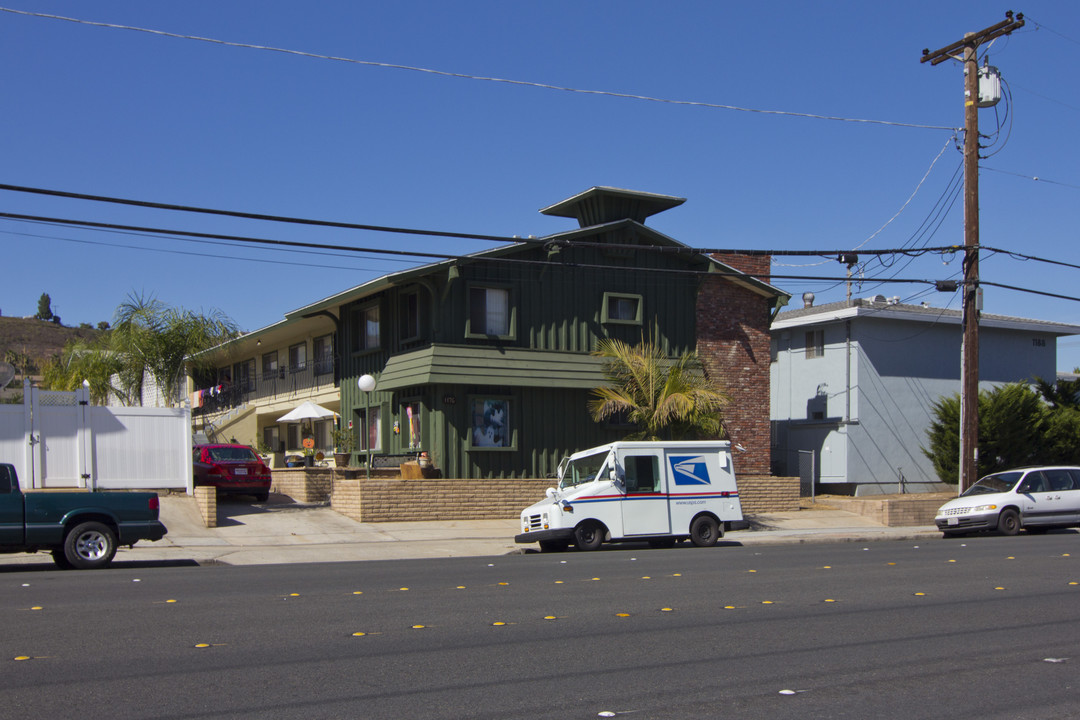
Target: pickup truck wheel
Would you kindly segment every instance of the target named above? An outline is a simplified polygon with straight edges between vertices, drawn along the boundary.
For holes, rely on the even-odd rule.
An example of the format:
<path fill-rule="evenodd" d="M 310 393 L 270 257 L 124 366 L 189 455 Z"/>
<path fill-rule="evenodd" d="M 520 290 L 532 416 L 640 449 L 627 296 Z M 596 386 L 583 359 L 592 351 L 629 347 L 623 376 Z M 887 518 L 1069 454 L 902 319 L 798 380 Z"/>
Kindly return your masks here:
<path fill-rule="evenodd" d="M 575 528 L 574 538 L 577 549 L 583 551 L 590 551 L 599 549 L 603 541 L 604 533 L 604 529 L 598 523 L 592 522 L 585 522 Z"/>
<path fill-rule="evenodd" d="M 71 566 L 78 569 L 96 569 L 108 566 L 117 551 L 117 542 L 114 532 L 107 526 L 98 522 L 91 521 L 78 524 L 66 536 L 64 544 L 64 556 Z"/>
<path fill-rule="evenodd" d="M 690 530 L 690 534 L 693 544 L 699 547 L 708 547 L 715 546 L 720 536 L 719 526 L 716 520 L 709 516 L 700 516 L 693 521 Z"/>
<path fill-rule="evenodd" d="M 997 529 L 1000 534 L 1008 536 L 1014 536 L 1018 534 L 1020 527 L 1020 521 L 1017 513 L 1014 509 L 1007 508 L 1001 512 L 999 516 Z"/>

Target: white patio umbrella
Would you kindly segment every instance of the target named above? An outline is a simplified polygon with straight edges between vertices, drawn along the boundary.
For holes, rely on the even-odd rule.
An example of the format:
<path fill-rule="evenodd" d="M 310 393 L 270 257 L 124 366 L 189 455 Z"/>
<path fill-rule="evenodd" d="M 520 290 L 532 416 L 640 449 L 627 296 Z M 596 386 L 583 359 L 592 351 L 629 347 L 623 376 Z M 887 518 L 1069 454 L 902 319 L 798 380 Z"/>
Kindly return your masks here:
<path fill-rule="evenodd" d="M 306 401 L 282 417 L 278 418 L 278 422 L 298 422 L 306 419 L 312 420 L 336 417 L 337 413 L 310 401 Z"/>

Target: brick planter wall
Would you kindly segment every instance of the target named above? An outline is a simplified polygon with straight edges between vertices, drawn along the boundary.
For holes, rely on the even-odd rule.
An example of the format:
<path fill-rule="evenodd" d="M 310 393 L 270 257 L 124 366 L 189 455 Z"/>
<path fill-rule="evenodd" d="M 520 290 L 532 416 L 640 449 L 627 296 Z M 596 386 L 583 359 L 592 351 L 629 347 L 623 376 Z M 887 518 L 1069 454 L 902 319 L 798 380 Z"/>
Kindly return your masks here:
<path fill-rule="evenodd" d="M 331 505 L 337 512 L 362 522 L 385 522 L 484 519 L 516 519 L 523 508 L 543 498 L 545 490 L 553 485 L 550 479 L 465 480 L 451 479 L 353 479 L 339 478 L 334 481 Z"/>
<path fill-rule="evenodd" d="M 800 509 L 800 482 L 798 477 L 759 476 L 737 476 L 737 482 L 740 493 L 740 502 L 744 515 L 763 513 L 796 511 Z"/>
<path fill-rule="evenodd" d="M 299 502 L 308 503 L 326 502 L 330 499 L 334 468 L 285 468 L 273 470 L 271 491 L 285 494 Z"/>
<path fill-rule="evenodd" d="M 543 499 L 546 488 L 552 486 L 551 479 L 485 480 L 424 479 L 414 480 L 334 477 L 331 505 L 338 513 L 362 522 L 388 522 L 485 519 L 515 519 L 526 506 Z M 786 477 L 750 476 L 738 480 L 744 514 L 799 510 L 799 479 Z"/>

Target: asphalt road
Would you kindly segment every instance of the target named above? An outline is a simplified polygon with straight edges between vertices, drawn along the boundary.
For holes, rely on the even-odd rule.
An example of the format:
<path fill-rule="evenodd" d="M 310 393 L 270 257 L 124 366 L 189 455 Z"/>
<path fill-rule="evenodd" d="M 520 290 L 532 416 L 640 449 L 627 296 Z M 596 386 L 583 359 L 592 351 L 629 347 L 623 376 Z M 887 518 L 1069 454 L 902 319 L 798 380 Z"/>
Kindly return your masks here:
<path fill-rule="evenodd" d="M 651 549 L 619 548 L 597 552 L 408 561 L 235 567 L 124 566 L 101 572 L 60 572 L 46 567 L 0 572 L 3 684 L 0 717 L 143 718 L 595 718 L 609 712 L 626 718 L 1080 718 L 1080 535 L 1071 532 L 1028 537 L 797 546 Z"/>

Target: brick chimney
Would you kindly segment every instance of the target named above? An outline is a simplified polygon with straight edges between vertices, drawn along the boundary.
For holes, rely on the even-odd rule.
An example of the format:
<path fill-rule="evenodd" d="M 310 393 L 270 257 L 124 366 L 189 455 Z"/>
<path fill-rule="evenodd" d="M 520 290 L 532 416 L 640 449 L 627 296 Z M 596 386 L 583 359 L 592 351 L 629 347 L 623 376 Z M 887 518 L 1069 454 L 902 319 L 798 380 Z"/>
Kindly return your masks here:
<path fill-rule="evenodd" d="M 717 253 L 710 256 L 715 260 L 754 277 L 759 280 L 771 284 L 771 255 L 721 254 Z"/>

